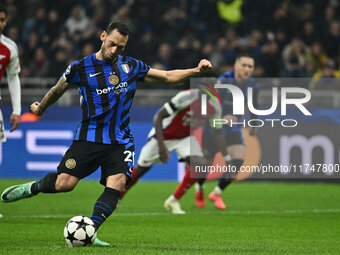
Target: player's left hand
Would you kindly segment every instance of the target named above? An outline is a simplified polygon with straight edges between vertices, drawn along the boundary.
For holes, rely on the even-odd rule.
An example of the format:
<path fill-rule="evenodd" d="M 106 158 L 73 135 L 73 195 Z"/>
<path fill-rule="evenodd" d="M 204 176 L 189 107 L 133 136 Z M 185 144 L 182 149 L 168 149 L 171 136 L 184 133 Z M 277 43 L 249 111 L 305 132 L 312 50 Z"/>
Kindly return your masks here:
<path fill-rule="evenodd" d="M 257 133 L 257 129 L 253 127 L 251 129 L 250 127 L 249 134 L 251 136 L 256 136 Z"/>
<path fill-rule="evenodd" d="M 20 115 L 14 114 L 12 114 L 10 118 L 10 124 L 12 127 L 10 131 L 11 132 L 12 132 L 17 129 L 20 123 Z"/>
<path fill-rule="evenodd" d="M 212 69 L 212 65 L 211 62 L 205 59 L 202 59 L 198 65 L 197 68 L 200 74 L 201 73 L 202 73 L 208 70 Z"/>

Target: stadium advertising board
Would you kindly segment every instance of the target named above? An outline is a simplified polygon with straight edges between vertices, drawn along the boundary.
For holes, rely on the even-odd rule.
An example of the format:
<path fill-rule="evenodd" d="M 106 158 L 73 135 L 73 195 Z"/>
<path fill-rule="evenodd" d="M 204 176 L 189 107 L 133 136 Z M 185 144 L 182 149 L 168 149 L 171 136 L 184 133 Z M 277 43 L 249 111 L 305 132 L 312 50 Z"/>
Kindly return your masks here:
<path fill-rule="evenodd" d="M 72 142 L 76 125 L 74 121 L 42 121 L 38 123 L 21 123 L 19 129 L 12 133 L 6 131 L 7 142 L 3 144 L 0 143 L 0 178 L 39 178 L 49 171 L 55 171 L 62 157 Z M 157 164 L 154 169 L 145 175 L 143 179 L 150 180 L 177 180 L 177 163 L 176 156 L 173 154 L 168 165 L 162 166 Z M 148 133 L 152 126 L 152 123 L 135 122 L 131 126 L 135 136 L 136 149 L 137 157 L 145 141 Z M 100 178 L 100 171 L 97 171 L 88 178 Z M 5 121 L 5 126 L 8 127 L 9 123 Z"/>
<path fill-rule="evenodd" d="M 308 106 L 313 102 L 312 94 L 307 88 L 309 83 L 314 82 L 309 79 L 267 79 L 236 80 L 232 79 L 217 80 L 213 79 L 191 79 L 191 89 L 199 89 L 201 93 L 200 113 L 202 117 L 207 115 L 208 108 L 214 105 L 220 105 L 221 111 L 220 115 L 209 119 L 199 137 L 202 136 L 202 147 L 206 155 L 216 155 L 213 164 L 206 166 L 196 166 L 192 173 L 193 177 L 199 177 L 203 173 L 207 172 L 211 175 L 220 175 L 224 174 L 237 175 L 238 179 L 252 178 L 269 179 L 335 179 L 340 179 L 340 146 L 337 136 L 339 128 L 337 117 L 337 109 L 314 109 Z M 231 155 L 219 155 L 217 148 L 218 143 L 214 137 L 208 135 L 219 129 L 223 130 L 226 148 L 245 144 L 246 150 L 246 156 L 242 166 L 239 170 L 227 162 Z M 261 91 L 260 86 L 266 87 L 267 102 L 255 103 L 255 88 Z M 251 134 L 255 129 L 258 136 Z M 230 151 L 222 153 L 236 154 Z M 197 128 L 193 125 L 192 132 Z"/>

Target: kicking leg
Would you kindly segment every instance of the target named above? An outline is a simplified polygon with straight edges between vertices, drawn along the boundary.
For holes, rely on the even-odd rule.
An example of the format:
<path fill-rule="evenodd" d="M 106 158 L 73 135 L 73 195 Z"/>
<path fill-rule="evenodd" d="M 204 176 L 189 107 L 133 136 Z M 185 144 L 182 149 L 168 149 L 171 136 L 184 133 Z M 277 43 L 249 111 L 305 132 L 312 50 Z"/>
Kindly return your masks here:
<path fill-rule="evenodd" d="M 214 202 L 215 207 L 222 210 L 226 209 L 226 206 L 221 197 L 221 193 L 222 193 L 224 189 L 232 183 L 236 177 L 237 173 L 240 169 L 243 163 L 245 154 L 245 149 L 244 145 L 240 144 L 234 144 L 236 145 L 232 145 L 227 148 L 228 153 L 231 157 L 230 165 L 236 170 L 235 173 L 227 173 L 220 179 L 218 184 L 215 188 L 209 195 L 209 199 L 213 202 Z"/>
<path fill-rule="evenodd" d="M 24 198 L 28 198 L 41 192 L 44 193 L 49 193 L 68 192 L 74 189 L 77 184 L 79 180 L 78 178 L 65 173 L 58 174 L 54 172 L 53 173 L 49 173 L 44 177 L 40 180 L 36 182 L 31 182 L 23 184 L 11 186 L 4 191 L 1 196 L 1 200 L 4 202 L 13 202 Z"/>
<path fill-rule="evenodd" d="M 97 200 L 94 206 L 93 211 L 91 218 L 95 225 L 97 230 L 104 222 L 114 211 L 116 208 L 120 194 L 124 187 L 126 182 L 126 175 L 122 173 L 117 174 L 109 176 L 106 180 L 106 186 L 103 193 L 101 195 Z M 101 241 L 97 238 L 92 245 L 99 246 L 109 246 L 109 244 L 105 242 Z"/>

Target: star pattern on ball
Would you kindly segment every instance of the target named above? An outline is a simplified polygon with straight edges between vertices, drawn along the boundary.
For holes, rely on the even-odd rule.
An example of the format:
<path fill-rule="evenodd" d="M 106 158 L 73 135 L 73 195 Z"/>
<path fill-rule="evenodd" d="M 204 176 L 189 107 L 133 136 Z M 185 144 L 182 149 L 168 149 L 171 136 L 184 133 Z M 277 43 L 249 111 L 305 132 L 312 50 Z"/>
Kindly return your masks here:
<path fill-rule="evenodd" d="M 75 230 L 73 233 L 70 233 L 68 230 L 68 234 L 66 238 L 67 239 L 72 243 L 74 242 L 72 241 L 78 240 L 78 239 L 74 237 L 74 236 L 76 232 Z"/>

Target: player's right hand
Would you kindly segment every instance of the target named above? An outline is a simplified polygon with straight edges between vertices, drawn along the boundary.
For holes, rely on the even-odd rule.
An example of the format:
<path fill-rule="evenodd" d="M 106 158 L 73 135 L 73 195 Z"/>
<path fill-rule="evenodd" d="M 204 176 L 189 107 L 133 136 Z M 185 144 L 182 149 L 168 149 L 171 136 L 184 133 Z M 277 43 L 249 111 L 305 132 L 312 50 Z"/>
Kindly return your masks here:
<path fill-rule="evenodd" d="M 162 163 L 167 163 L 169 161 L 170 155 L 170 154 L 167 148 L 164 143 L 162 144 L 160 144 L 159 147 L 159 153 L 160 159 Z"/>
<path fill-rule="evenodd" d="M 205 59 L 202 59 L 198 65 L 197 68 L 200 74 L 201 73 L 202 73 L 208 70 L 212 69 L 212 65 L 211 62 Z"/>
<path fill-rule="evenodd" d="M 31 112 L 36 115 L 39 116 L 43 115 L 42 114 L 42 112 L 40 106 L 40 102 L 39 102 L 35 101 L 37 102 L 32 103 L 30 107 Z"/>
<path fill-rule="evenodd" d="M 15 131 L 18 127 L 20 123 L 20 115 L 12 114 L 10 118 L 10 124 L 12 127 L 10 131 L 11 132 Z"/>

